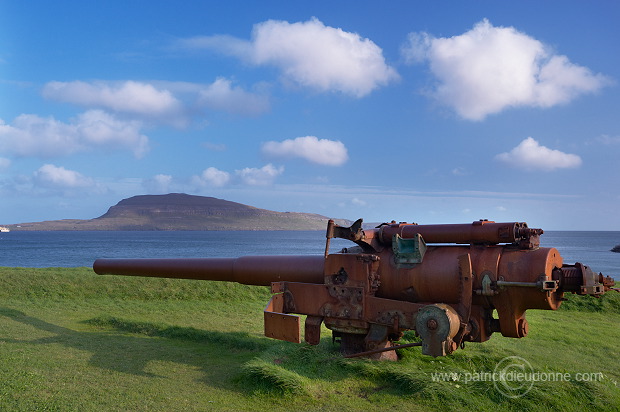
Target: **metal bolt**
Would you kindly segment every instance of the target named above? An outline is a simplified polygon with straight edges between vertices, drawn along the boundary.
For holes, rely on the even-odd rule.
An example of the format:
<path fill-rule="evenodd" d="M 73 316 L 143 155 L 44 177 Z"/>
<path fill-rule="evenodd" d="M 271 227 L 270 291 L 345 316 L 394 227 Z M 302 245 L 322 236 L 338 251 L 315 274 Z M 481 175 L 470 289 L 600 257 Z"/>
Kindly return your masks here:
<path fill-rule="evenodd" d="M 433 319 L 429 319 L 427 322 L 427 327 L 429 330 L 433 330 L 437 329 L 438 325 L 438 324 L 437 320 Z"/>

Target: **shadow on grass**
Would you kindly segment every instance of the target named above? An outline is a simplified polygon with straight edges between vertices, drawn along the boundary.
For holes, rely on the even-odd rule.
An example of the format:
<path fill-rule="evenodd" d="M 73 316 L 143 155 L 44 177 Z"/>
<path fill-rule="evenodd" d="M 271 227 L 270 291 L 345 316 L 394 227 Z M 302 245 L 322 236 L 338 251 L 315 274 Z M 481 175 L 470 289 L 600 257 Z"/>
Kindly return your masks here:
<path fill-rule="evenodd" d="M 139 322 L 127 320 L 115 317 L 101 316 L 82 322 L 93 326 L 110 328 L 124 332 L 144 335 L 152 337 L 159 337 L 185 341 L 223 345 L 223 347 L 241 350 L 256 351 L 264 350 L 270 345 L 265 339 L 256 337 L 244 332 L 227 332 L 207 331 L 189 327 L 167 326 L 167 325 L 148 322 Z"/>
<path fill-rule="evenodd" d="M 0 342 L 24 345 L 50 345 L 57 344 L 91 353 L 88 363 L 95 367 L 134 375 L 156 377 L 160 375 L 148 372 L 148 363 L 154 361 L 166 361 L 198 367 L 205 375 L 205 382 L 222 382 L 220 374 L 225 373 L 222 365 L 239 368 L 244 362 L 255 356 L 269 345 L 266 339 L 239 332 L 226 333 L 171 326 L 158 325 L 149 323 L 133 322 L 110 317 L 101 317 L 85 321 L 88 324 L 107 329 L 100 332 L 80 332 L 30 316 L 23 312 L 9 308 L 0 308 L 0 315 L 15 321 L 54 335 L 31 340 L 0 338 Z M 197 348 L 196 343 L 205 345 Z"/>
<path fill-rule="evenodd" d="M 317 361 L 317 355 L 329 356 L 333 358 L 337 353 L 333 346 L 324 346 L 318 351 L 306 345 L 299 345 L 263 338 L 258 338 L 243 332 L 230 332 L 226 333 L 200 330 L 193 328 L 170 326 L 148 322 L 138 322 L 112 317 L 98 317 L 84 322 L 99 327 L 109 328 L 123 332 L 183 341 L 214 344 L 221 348 L 248 351 L 253 352 L 253 357 L 237 367 L 237 373 L 233 381 L 239 386 L 251 391 L 299 394 L 307 393 L 305 389 L 310 379 L 316 379 L 318 373 L 305 370 L 300 371 L 288 362 L 290 356 L 295 358 L 294 364 L 301 363 L 321 367 L 321 363 Z M 331 377 L 338 381 L 340 377 Z"/>

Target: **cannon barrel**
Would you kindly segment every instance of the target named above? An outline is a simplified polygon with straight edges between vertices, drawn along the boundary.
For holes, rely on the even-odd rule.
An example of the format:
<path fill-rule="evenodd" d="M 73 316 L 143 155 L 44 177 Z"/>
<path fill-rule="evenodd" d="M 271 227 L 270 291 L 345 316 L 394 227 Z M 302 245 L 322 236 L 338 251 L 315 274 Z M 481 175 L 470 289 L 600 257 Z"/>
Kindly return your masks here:
<path fill-rule="evenodd" d="M 99 274 L 190 279 L 236 282 L 249 285 L 268 286 L 273 282 L 285 281 L 307 283 L 324 283 L 324 260 L 323 256 L 290 256 L 247 256 L 236 258 L 201 258 L 179 259 L 97 259 L 93 265 L 94 271 Z"/>

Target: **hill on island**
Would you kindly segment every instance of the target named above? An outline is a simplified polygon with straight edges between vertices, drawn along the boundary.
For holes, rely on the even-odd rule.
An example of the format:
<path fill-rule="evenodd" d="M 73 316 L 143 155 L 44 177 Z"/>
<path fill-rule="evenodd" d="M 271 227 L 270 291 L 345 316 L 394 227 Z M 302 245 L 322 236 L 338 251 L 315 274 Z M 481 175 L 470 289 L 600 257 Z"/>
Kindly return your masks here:
<path fill-rule="evenodd" d="M 329 218 L 318 214 L 287 212 L 278 212 L 254 207 L 217 198 L 174 193 L 163 195 L 140 195 L 122 200 L 112 207 L 102 216 L 88 220 L 71 219 L 7 225 L 11 230 L 320 230 L 325 229 Z M 337 224 L 350 225 L 350 221 L 342 219 L 335 219 Z"/>

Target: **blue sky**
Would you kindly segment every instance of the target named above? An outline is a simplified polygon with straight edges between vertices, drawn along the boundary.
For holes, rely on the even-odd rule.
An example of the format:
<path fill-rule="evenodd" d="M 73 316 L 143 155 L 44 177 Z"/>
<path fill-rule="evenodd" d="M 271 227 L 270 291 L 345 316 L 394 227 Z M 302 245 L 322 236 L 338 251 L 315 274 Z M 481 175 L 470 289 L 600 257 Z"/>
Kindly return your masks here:
<path fill-rule="evenodd" d="M 524 221 L 547 230 L 620 230 L 620 175 L 617 162 L 620 152 L 620 45 L 620 6 L 614 1 L 420 2 L 318 1 L 314 2 L 162 1 L 0 1 L 0 224 L 98 216 L 124 197 L 179 192 L 216 197 L 273 210 L 311 212 L 339 218 L 427 223 L 464 223 L 483 218 L 498 221 Z"/>

